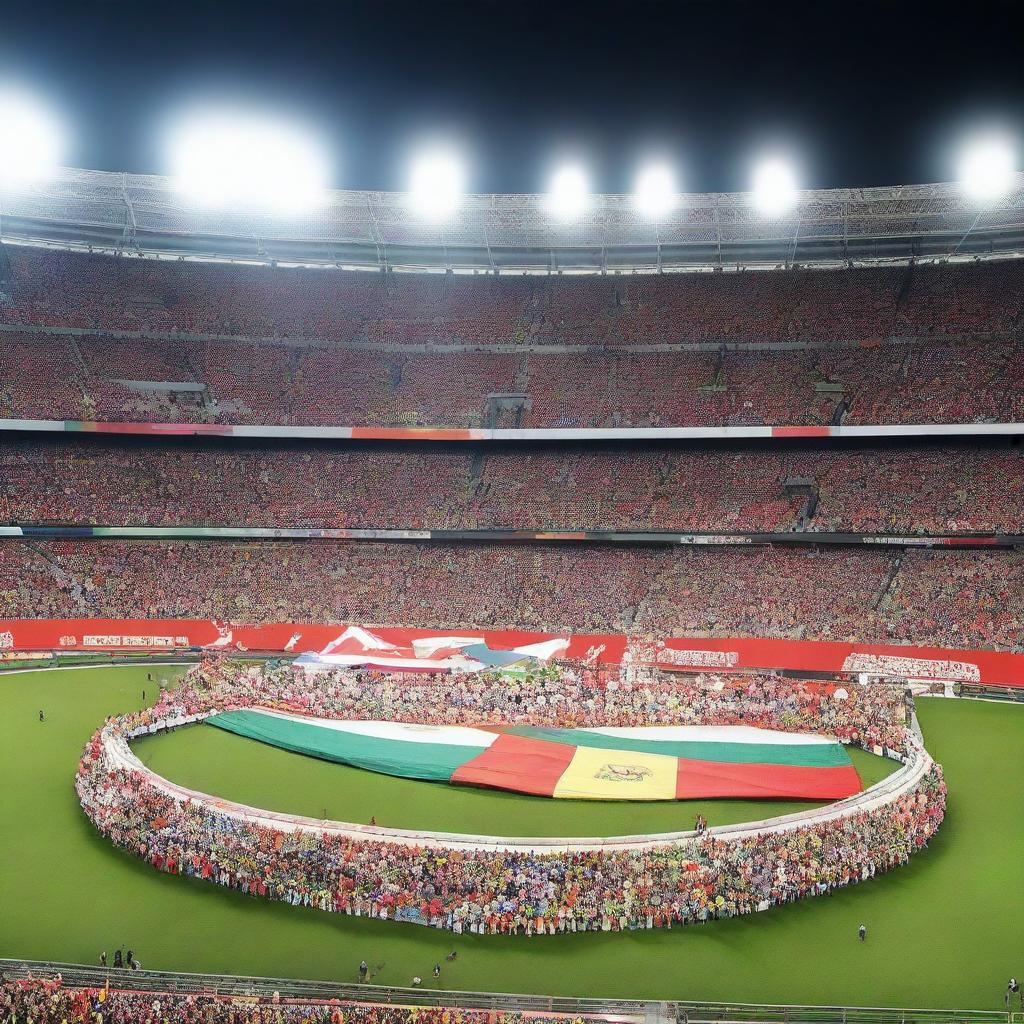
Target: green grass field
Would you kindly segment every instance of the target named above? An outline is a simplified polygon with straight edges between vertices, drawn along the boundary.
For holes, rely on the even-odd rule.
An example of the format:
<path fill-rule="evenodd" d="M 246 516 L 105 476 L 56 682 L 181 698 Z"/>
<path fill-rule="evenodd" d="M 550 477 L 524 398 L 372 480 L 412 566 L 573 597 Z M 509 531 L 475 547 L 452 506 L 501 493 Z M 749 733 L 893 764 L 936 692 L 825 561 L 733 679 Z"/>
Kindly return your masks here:
<path fill-rule="evenodd" d="M 1021 923 L 1024 899 L 1024 707 L 934 700 L 921 702 L 919 714 L 930 749 L 946 768 L 950 791 L 948 820 L 931 848 L 902 870 L 827 899 L 811 900 L 746 918 L 666 931 L 528 938 L 460 936 L 458 962 L 445 966 L 440 983 L 448 988 L 656 998 L 999 1008 L 1007 976 L 1024 973 Z M 122 944 L 131 946 L 146 968 L 354 980 L 360 958 L 369 961 L 379 983 L 406 985 L 414 974 L 425 976 L 453 945 L 452 935 L 412 926 L 349 918 L 259 901 L 198 881 L 160 875 L 97 836 L 78 806 L 72 781 L 82 744 L 106 715 L 140 706 L 147 668 L 104 668 L 0 675 L 0 955 L 87 962 Z M 632 806 L 558 802 L 446 788 L 368 775 L 263 746 L 205 726 L 139 743 L 139 751 L 154 768 L 178 782 L 277 809 L 367 820 L 372 813 L 384 824 L 505 832 L 617 832 L 680 827 L 692 822 L 698 804 Z M 777 812 L 781 805 L 715 802 L 707 813 L 714 823 Z M 857 762 L 866 784 L 878 776 L 878 760 L 866 756 Z M 866 944 L 855 939 L 861 920 L 870 928 Z"/>

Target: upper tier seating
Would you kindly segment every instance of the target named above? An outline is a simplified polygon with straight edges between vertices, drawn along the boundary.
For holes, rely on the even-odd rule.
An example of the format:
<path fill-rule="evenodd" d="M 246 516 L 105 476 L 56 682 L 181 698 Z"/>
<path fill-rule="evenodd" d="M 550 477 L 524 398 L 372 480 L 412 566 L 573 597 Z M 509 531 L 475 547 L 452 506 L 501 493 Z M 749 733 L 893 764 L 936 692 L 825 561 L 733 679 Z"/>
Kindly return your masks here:
<path fill-rule="evenodd" d="M 525 426 L 770 425 L 848 423 L 920 423 L 1024 420 L 1024 359 L 1017 339 L 1024 310 L 1024 261 L 870 269 L 580 277 L 507 277 L 363 273 L 157 261 L 9 247 L 10 273 L 0 300 L 0 323 L 24 329 L 0 332 L 0 417 L 323 425 L 485 425 L 488 394 L 527 394 L 530 405 L 518 423 Z M 117 381 L 191 383 L 206 392 L 138 391 Z M 90 331 L 84 336 L 43 336 L 29 329 Z M 792 345 L 788 348 L 721 349 L 736 345 Z M 109 336 L 121 330 L 143 335 L 129 340 Z"/>

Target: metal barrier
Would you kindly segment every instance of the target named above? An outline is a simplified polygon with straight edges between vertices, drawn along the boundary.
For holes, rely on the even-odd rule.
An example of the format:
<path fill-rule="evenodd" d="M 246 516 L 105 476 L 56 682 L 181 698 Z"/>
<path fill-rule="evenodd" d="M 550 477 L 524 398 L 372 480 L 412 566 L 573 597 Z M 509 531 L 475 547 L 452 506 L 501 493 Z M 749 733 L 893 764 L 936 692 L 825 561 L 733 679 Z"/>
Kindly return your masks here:
<path fill-rule="evenodd" d="M 902 1009 L 896 1008 L 625 1000 L 436 990 L 314 981 L 169 972 L 116 970 L 73 964 L 0 959 L 0 973 L 8 978 L 47 977 L 60 973 L 65 986 L 99 988 L 109 980 L 112 987 L 137 991 L 231 997 L 270 997 L 276 993 L 282 998 L 316 1001 L 335 1000 L 383 1004 L 448 1007 L 516 1012 L 597 1016 L 647 1024 L 848 1024 L 1017 1024 L 1024 1024 L 1024 1014 L 993 1010 Z"/>
<path fill-rule="evenodd" d="M 665 1021 L 675 1020 L 674 1004 L 654 1001 L 592 999 L 519 994 L 483 993 L 326 982 L 322 981 L 216 975 L 194 973 L 120 970 L 63 963 L 0 959 L 0 972 L 9 978 L 45 977 L 60 973 L 64 984 L 73 987 L 101 988 L 109 978 L 111 987 L 137 991 L 233 997 L 270 997 L 276 993 L 285 998 L 323 1001 L 334 999 L 357 1002 L 545 1013 L 601 1015 L 649 1020 L 655 1018 Z"/>
<path fill-rule="evenodd" d="M 978 698 L 1015 703 L 1024 702 L 1024 690 L 1018 687 L 1011 687 L 977 683 L 954 684 L 954 696 L 966 698 Z"/>
<path fill-rule="evenodd" d="M 75 653 L 55 651 L 51 652 L 25 651 L 0 661 L 0 672 L 19 672 L 74 668 L 88 669 L 125 666 L 154 667 L 194 664 L 200 662 L 203 656 L 201 652 L 183 650 L 171 652 L 128 653 L 120 654 L 99 652 L 85 656 L 80 652 Z"/>

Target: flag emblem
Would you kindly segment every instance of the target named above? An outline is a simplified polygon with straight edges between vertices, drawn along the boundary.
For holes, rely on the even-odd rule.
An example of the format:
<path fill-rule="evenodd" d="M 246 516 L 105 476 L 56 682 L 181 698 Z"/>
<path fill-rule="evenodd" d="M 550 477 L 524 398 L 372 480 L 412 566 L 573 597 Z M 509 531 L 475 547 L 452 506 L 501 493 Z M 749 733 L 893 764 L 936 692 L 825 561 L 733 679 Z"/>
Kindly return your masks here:
<path fill-rule="evenodd" d="M 593 777 L 603 781 L 641 781 L 652 774 L 650 769 L 640 765 L 630 765 L 604 764 Z"/>

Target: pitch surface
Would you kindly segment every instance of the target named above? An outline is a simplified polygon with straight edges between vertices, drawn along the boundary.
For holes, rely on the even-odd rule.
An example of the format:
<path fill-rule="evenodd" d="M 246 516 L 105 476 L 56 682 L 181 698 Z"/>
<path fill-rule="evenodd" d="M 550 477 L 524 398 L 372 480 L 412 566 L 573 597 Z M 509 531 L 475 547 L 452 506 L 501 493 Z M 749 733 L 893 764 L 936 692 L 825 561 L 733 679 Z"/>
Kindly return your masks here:
<path fill-rule="evenodd" d="M 950 788 L 948 819 L 930 849 L 899 871 L 825 899 L 810 900 L 749 917 L 665 931 L 525 938 L 464 936 L 265 903 L 198 881 L 162 875 L 101 839 L 79 809 L 72 782 L 80 750 L 104 716 L 139 707 L 147 669 L 106 668 L 0 675 L 0 955 L 96 963 L 100 951 L 130 945 L 146 968 L 355 980 L 358 962 L 365 957 L 379 983 L 403 985 L 442 961 L 442 987 L 582 995 L 914 1006 L 1000 1007 L 1006 978 L 1020 971 L 1020 920 L 1024 905 L 1024 756 L 1024 707 L 967 702 L 922 701 L 918 710 L 929 748 L 945 767 Z M 781 812 L 779 804 L 619 805 L 565 803 L 432 786 L 423 799 L 422 784 L 373 776 L 374 785 L 335 783 L 342 769 L 199 727 L 139 745 L 145 758 L 178 782 L 277 809 L 366 820 L 374 813 L 382 824 L 539 834 L 623 832 L 680 827 L 703 806 L 714 823 Z M 453 943 L 461 955 L 453 965 L 443 961 Z M 873 758 L 857 763 L 868 784 Z M 855 937 L 861 921 L 869 927 L 866 944 Z"/>

